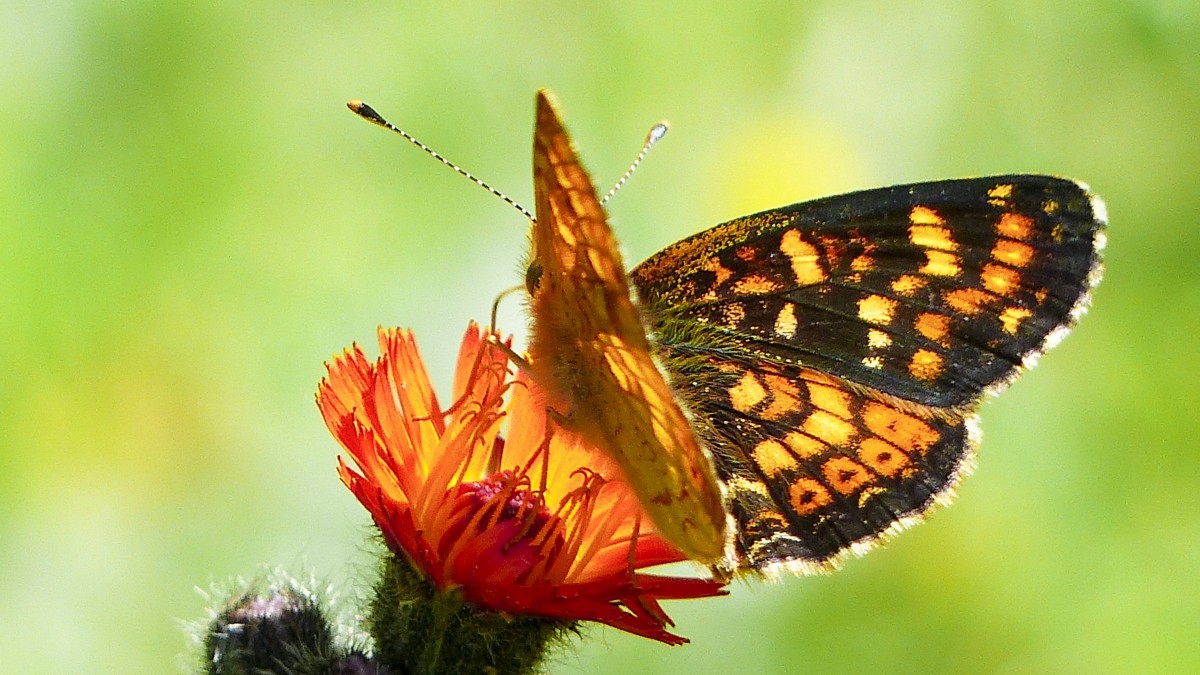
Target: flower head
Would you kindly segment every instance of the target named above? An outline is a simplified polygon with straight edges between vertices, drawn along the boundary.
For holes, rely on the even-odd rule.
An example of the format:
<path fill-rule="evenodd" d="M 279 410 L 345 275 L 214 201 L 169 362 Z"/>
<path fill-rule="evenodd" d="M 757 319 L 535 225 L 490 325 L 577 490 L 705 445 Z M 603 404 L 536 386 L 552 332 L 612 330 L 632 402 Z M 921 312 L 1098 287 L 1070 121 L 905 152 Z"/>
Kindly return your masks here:
<path fill-rule="evenodd" d="M 712 579 L 671 577 L 638 572 L 647 567 L 686 559 L 655 531 L 615 464 L 548 419 L 539 387 L 522 375 L 511 377 L 509 357 L 473 324 L 467 331 L 459 356 L 451 405 L 443 409 L 434 394 L 411 332 L 380 329 L 381 357 L 372 364 L 356 346 L 332 362 L 318 392 L 318 404 L 327 424 L 354 462 L 353 468 L 339 457 L 340 478 L 370 512 L 389 546 L 438 589 L 458 592 L 470 604 L 493 612 L 599 622 L 672 645 L 687 641 L 667 631 L 672 624 L 658 602 L 662 600 L 723 595 L 722 584 Z"/>

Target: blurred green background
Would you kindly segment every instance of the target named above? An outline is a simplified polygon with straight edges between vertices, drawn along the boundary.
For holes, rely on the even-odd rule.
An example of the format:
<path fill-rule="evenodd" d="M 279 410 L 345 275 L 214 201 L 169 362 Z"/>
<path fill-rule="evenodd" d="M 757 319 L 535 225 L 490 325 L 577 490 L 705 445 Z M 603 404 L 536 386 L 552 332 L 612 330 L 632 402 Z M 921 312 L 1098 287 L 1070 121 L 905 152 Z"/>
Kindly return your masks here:
<path fill-rule="evenodd" d="M 529 206 L 532 103 L 536 87 L 555 90 L 585 162 L 602 186 L 620 176 L 652 122 L 668 117 L 674 129 L 610 209 L 631 264 L 687 234 L 743 213 L 852 189 L 907 181 L 1004 172 L 1052 172 L 1086 180 L 1109 204 L 1108 275 L 1080 329 L 1004 397 L 985 406 L 981 465 L 952 508 L 833 576 L 735 584 L 732 597 L 668 606 L 692 646 L 671 648 L 599 627 L 550 665 L 555 673 L 654 672 L 1194 672 L 1200 669 L 1200 348 L 1200 5 L 1190 0 L 1150 2 L 750 2 L 720 9 L 685 3 L 519 3 L 421 8 L 415 3 L 36 3 L 16 0 L 0 7 L 0 651 L 0 672 L 174 673 L 187 646 L 176 620 L 200 618 L 207 603 L 193 588 L 276 563 L 352 586 L 370 575 L 362 544 L 370 519 L 334 476 L 336 447 L 311 401 L 325 359 L 355 340 L 370 347 L 377 324 L 413 326 L 438 384 L 445 388 L 466 321 L 484 318 L 494 295 L 519 280 L 527 224 L 513 210 L 407 145 L 352 116 L 342 102 L 360 97 L 448 156 Z M 501 315 L 502 328 L 524 334 L 519 301 Z"/>

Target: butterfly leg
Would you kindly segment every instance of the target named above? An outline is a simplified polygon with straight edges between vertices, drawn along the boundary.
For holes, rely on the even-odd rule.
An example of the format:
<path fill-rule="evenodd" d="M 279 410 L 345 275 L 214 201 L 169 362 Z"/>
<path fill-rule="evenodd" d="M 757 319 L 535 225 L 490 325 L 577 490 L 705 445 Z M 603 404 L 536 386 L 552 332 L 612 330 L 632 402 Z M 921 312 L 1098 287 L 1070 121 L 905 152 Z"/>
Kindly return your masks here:
<path fill-rule="evenodd" d="M 494 331 L 497 324 L 498 307 L 503 299 L 515 293 L 527 290 L 525 285 L 516 285 L 500 292 L 496 297 L 493 302 L 490 315 L 490 325 Z"/>

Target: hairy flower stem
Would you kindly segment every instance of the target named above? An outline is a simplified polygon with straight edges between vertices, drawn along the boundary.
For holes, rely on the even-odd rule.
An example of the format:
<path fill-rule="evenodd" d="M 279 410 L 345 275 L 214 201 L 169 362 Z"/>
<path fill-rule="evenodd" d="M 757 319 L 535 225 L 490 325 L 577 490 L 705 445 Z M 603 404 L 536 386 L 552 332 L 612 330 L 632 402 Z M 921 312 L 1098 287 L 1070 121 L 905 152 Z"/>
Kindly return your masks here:
<path fill-rule="evenodd" d="M 370 626 L 375 641 L 377 660 L 398 672 L 422 675 L 486 672 L 516 675 L 535 672 L 553 644 L 576 631 L 574 622 L 531 616 L 512 617 L 478 608 L 464 601 L 456 590 L 439 591 L 412 568 L 408 561 L 387 553 L 371 607 Z"/>

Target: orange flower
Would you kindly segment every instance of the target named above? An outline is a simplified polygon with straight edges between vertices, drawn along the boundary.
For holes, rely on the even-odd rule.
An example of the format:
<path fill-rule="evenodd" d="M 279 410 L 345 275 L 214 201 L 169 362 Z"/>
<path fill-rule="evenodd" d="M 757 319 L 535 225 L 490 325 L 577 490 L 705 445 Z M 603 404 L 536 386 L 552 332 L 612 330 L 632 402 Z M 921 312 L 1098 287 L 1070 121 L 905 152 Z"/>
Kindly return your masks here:
<path fill-rule="evenodd" d="M 390 548 L 405 558 L 440 590 L 457 589 L 470 604 L 495 612 L 595 621 L 673 645 L 687 641 L 665 630 L 673 624 L 658 603 L 663 599 L 707 597 L 724 594 L 721 583 L 712 579 L 671 577 L 639 573 L 635 570 L 686 559 L 655 531 L 613 462 L 557 427 L 550 435 L 541 392 L 522 375 L 511 379 L 509 359 L 472 324 L 467 330 L 459 355 L 452 406 L 440 408 L 410 331 L 379 330 L 381 358 L 372 365 L 356 345 L 331 363 L 318 391 L 318 405 L 330 430 L 352 458 L 358 472 L 339 457 L 340 478 L 372 515 Z"/>

